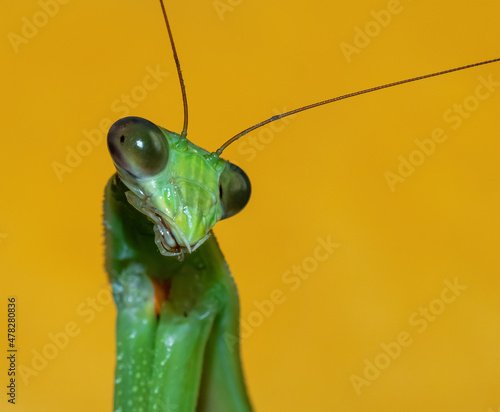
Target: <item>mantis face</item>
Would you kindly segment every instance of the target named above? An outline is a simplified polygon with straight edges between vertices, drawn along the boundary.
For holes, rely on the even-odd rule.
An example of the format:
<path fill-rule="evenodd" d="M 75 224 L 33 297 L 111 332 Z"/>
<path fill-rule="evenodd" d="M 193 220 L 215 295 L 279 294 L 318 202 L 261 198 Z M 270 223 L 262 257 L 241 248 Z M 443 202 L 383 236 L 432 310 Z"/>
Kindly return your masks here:
<path fill-rule="evenodd" d="M 185 252 L 189 253 L 197 249 L 208 237 L 211 230 L 217 221 L 230 217 L 242 210 L 249 200 L 251 189 L 250 182 L 245 172 L 235 165 L 193 144 L 184 137 L 164 129 L 145 119 L 137 117 L 127 117 L 119 120 L 110 128 L 107 139 L 108 147 L 119 177 L 130 191 L 126 193 L 128 202 L 152 221 L 154 225 L 155 241 L 160 252 L 166 256 L 177 256 L 181 261 Z"/>

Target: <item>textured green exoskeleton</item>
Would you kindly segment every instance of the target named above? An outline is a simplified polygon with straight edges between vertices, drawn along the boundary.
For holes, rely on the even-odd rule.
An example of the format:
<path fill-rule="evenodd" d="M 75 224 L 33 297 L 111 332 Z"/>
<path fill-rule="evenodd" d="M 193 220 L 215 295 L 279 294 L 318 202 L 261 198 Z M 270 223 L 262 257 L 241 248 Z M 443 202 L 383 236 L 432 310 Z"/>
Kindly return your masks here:
<path fill-rule="evenodd" d="M 236 166 L 194 145 L 185 138 L 159 127 L 144 119 L 129 116 L 116 122 L 108 132 L 108 146 L 117 170 L 105 189 L 104 214 L 106 245 L 106 267 L 110 277 L 117 309 L 117 358 L 115 388 L 115 411 L 126 412 L 155 411 L 187 411 L 242 412 L 251 410 L 244 383 L 239 350 L 239 301 L 235 283 L 214 237 L 210 232 L 217 220 L 232 216 L 244 207 L 250 197 L 250 183 L 244 172 Z"/>

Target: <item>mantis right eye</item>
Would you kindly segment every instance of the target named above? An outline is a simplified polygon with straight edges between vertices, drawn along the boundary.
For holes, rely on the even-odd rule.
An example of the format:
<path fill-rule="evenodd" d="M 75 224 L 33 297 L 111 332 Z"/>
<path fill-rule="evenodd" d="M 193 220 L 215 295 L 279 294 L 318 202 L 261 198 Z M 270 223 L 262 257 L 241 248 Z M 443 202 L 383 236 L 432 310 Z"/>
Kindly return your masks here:
<path fill-rule="evenodd" d="M 125 117 L 115 122 L 109 130 L 107 138 L 108 148 L 114 163 L 118 167 L 138 178 L 145 178 L 154 176 L 164 170 L 168 160 L 168 145 L 165 137 L 160 129 L 153 123 L 145 119 L 138 117 Z"/>

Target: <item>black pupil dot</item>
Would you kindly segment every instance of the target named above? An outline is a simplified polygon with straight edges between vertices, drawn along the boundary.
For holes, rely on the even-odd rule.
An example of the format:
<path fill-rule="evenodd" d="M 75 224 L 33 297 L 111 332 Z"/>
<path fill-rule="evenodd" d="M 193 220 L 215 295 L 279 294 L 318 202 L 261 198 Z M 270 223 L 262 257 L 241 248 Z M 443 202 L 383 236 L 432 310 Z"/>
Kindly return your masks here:
<path fill-rule="evenodd" d="M 125 137 L 123 134 L 120 138 L 120 142 L 123 143 L 124 143 L 125 139 Z"/>
<path fill-rule="evenodd" d="M 219 185 L 219 197 L 222 198 L 222 185 Z"/>

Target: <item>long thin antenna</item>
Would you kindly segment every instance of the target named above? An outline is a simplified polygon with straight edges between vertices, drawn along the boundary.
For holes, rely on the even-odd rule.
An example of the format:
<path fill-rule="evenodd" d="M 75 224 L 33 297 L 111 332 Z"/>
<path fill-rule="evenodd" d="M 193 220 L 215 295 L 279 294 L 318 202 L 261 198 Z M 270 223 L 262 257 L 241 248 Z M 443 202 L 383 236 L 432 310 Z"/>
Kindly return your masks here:
<path fill-rule="evenodd" d="M 174 59 L 176 64 L 178 76 L 180 84 L 182 94 L 184 113 L 184 120 L 183 129 L 181 135 L 182 137 L 186 137 L 187 133 L 188 121 L 188 108 L 186 92 L 179 59 L 177 54 L 175 45 L 173 37 L 169 23 L 163 0 L 160 0 L 160 3 L 168 32 L 172 50 Z"/>
<path fill-rule="evenodd" d="M 474 67 L 500 61 L 500 58 L 494 59 L 446 70 L 412 78 L 391 83 L 351 93 L 329 99 L 301 107 L 272 117 L 253 126 L 248 128 L 237 134 L 224 143 L 216 152 L 218 156 L 232 143 L 248 133 L 267 124 L 294 114 L 300 112 L 337 101 L 364 94 L 383 89 L 416 81 L 449 73 Z"/>

